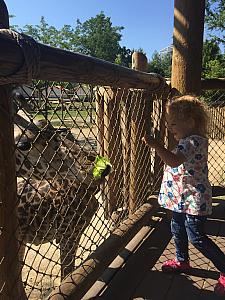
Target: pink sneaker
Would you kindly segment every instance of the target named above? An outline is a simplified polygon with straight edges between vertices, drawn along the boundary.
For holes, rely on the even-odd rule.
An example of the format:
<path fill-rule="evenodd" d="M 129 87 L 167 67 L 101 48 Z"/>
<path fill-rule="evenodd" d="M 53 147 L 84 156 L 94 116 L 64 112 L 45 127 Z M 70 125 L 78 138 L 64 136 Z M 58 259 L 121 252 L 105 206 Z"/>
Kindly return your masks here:
<path fill-rule="evenodd" d="M 175 259 L 171 259 L 173 260 L 169 260 L 163 263 L 162 267 L 162 271 L 168 273 L 172 273 L 177 272 L 179 273 L 187 271 L 191 269 L 189 262 L 180 262 Z"/>
<path fill-rule="evenodd" d="M 221 273 L 217 283 L 214 288 L 214 293 L 218 296 L 224 296 L 225 294 L 225 274 Z"/>

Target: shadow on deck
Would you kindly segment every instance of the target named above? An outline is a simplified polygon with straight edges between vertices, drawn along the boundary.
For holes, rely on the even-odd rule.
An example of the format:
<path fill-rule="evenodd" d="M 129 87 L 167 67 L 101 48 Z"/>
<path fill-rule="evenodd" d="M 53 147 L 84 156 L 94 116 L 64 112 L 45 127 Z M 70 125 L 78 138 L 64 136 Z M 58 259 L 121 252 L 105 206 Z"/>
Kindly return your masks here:
<path fill-rule="evenodd" d="M 219 274 L 210 261 L 204 257 L 190 244 L 190 257 L 193 270 L 188 274 L 173 275 L 161 273 L 161 265 L 163 261 L 174 257 L 174 246 L 171 238 L 169 220 L 162 212 L 160 220 L 150 232 L 129 256 L 125 263 L 116 271 L 109 282 L 108 275 L 112 270 L 108 269 L 101 277 L 98 281 L 103 288 L 93 295 L 95 296 L 86 296 L 82 299 L 121 300 L 191 300 L 209 300 L 218 299 L 213 292 L 213 288 L 217 280 Z M 213 199 L 213 215 L 208 219 L 207 226 L 207 233 L 211 239 L 213 239 L 222 250 L 225 251 L 225 200 L 219 197 Z"/>

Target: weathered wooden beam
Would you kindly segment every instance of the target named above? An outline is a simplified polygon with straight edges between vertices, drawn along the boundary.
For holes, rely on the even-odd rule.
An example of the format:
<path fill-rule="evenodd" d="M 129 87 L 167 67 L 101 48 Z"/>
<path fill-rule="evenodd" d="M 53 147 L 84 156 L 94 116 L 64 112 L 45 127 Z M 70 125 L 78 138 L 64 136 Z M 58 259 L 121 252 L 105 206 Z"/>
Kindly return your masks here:
<path fill-rule="evenodd" d="M 214 79 L 202 79 L 201 82 L 201 86 L 202 90 L 225 90 L 225 78 L 216 78 Z"/>
<path fill-rule="evenodd" d="M 158 209 L 157 198 L 152 196 L 151 204 L 146 203 L 137 210 L 134 214 L 129 216 L 130 217 L 120 224 L 119 228 L 115 229 L 107 240 L 106 240 L 97 248 L 95 252 L 88 257 L 85 262 L 70 275 L 64 279 L 60 286 L 54 290 L 51 294 L 48 299 L 51 300 L 80 300 L 85 294 L 102 273 L 106 267 L 110 264 L 117 255 L 121 249 L 123 249 L 127 243 L 131 240 L 144 224 L 149 221 L 149 219 L 154 212 Z"/>
<path fill-rule="evenodd" d="M 202 60 L 203 31 L 204 25 L 205 0 L 175 0 L 174 5 L 174 21 L 173 44 L 172 72 L 171 85 L 175 89 L 181 94 L 186 94 L 190 93 L 199 94 L 201 93 L 201 82 Z"/>
<path fill-rule="evenodd" d="M 157 89 L 160 88 L 164 85 L 164 80 L 160 75 L 152 73 L 148 73 L 137 71 L 111 63 L 96 58 L 51 47 L 37 43 L 40 53 L 40 58 L 38 67 L 39 71 L 35 74 L 33 74 L 33 79 L 37 79 L 55 81 L 62 81 L 86 83 L 98 85 L 105 85 L 115 87 L 127 87 Z M 0 76 L 8 76 L 15 73 L 24 63 L 25 59 L 22 50 L 17 43 L 16 40 L 1 32 L 0 35 L 0 63 L 1 67 L 0 72 Z M 25 83 L 23 79 L 17 79 L 17 83 Z"/>
<path fill-rule="evenodd" d="M 202 77 L 201 82 L 201 89 L 204 90 L 225 90 L 225 78 L 211 78 L 203 79 Z M 168 87 L 171 85 L 171 81 L 170 78 L 166 78 L 166 83 Z"/>
<path fill-rule="evenodd" d="M 135 256 L 135 252 L 143 243 L 150 235 L 154 230 L 155 229 L 155 225 L 153 225 L 151 221 L 150 224 L 146 224 L 146 226 L 143 226 L 140 230 L 134 237 L 117 256 L 113 261 L 106 269 L 100 277 L 92 286 L 85 295 L 82 299 L 84 300 L 91 299 L 97 299 L 97 297 L 100 296 L 101 292 L 106 290 L 109 285 L 110 285 L 111 281 L 115 275 L 119 272 L 123 272 L 123 270 L 124 266 L 125 268 L 127 261 L 129 265 L 129 258 L 134 254 Z M 113 299 L 127 299 L 126 297 L 120 298 L 117 297 Z"/>

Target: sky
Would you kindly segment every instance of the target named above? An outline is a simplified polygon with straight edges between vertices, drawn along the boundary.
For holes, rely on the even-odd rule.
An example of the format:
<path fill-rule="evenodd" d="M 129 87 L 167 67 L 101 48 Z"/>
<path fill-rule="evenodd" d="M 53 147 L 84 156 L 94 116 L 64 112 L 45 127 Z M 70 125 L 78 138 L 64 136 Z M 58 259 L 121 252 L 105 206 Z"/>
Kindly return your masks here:
<path fill-rule="evenodd" d="M 67 24 L 75 27 L 78 18 L 82 23 L 87 20 L 103 11 L 106 16 L 111 18 L 112 26 L 123 26 L 124 30 L 121 31 L 122 37 L 120 45 L 130 49 L 143 49 L 149 59 L 151 58 L 154 51 L 159 51 L 172 44 L 173 26 L 173 12 L 174 0 L 140 0 L 136 1 L 120 0 L 66 0 L 62 1 L 58 0 L 5 0 L 10 15 L 16 16 L 12 19 L 10 19 L 11 25 L 18 25 L 22 27 L 27 24 L 38 25 L 42 16 L 45 17 L 46 22 L 50 25 L 54 26 L 58 29 Z"/>

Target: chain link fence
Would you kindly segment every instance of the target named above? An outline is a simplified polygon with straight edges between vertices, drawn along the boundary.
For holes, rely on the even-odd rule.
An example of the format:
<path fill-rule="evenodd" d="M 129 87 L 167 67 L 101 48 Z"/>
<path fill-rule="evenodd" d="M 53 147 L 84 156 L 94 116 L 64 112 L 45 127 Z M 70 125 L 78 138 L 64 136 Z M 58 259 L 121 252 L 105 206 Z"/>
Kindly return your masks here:
<path fill-rule="evenodd" d="M 34 81 L 32 85 L 14 87 L 12 93 L 15 117 L 14 131 L 16 147 L 15 153 L 16 159 L 18 203 L 18 217 L 19 221 L 18 236 L 20 247 L 19 255 L 22 266 L 22 278 L 28 299 L 45 299 L 54 288 L 60 284 L 61 280 L 84 262 L 115 229 L 144 203 L 158 190 L 163 165 L 154 152 L 144 145 L 141 139 L 145 131 L 150 129 L 162 139 L 166 141 L 165 114 L 164 108 L 166 100 L 163 94 L 153 94 L 145 90 L 103 87 L 79 84 Z M 93 171 L 96 161 L 96 157 L 105 158 L 110 162 L 111 166 L 105 173 L 98 178 L 93 178 Z"/>
<path fill-rule="evenodd" d="M 14 131 L 16 146 L 15 154 L 16 158 L 18 201 L 18 217 L 19 221 L 18 238 L 20 245 L 19 255 L 22 266 L 22 278 L 28 299 L 46 299 L 52 290 L 59 285 L 64 277 L 83 264 L 88 257 L 106 240 L 115 229 L 153 195 L 159 190 L 163 168 L 163 163 L 154 151 L 143 144 L 141 139 L 145 131 L 150 131 L 168 146 L 168 133 L 165 120 L 165 105 L 169 96 L 163 93 L 153 94 L 143 89 L 130 89 L 93 86 L 86 84 L 34 81 L 32 85 L 14 87 L 12 91 L 15 117 Z M 207 102 L 210 116 L 209 137 L 209 178 L 213 186 L 224 186 L 225 143 L 224 138 L 224 91 L 211 91 L 203 93 L 203 99 Z M 97 179 L 92 177 L 97 157 L 106 158 L 111 166 L 106 173 Z"/>
<path fill-rule="evenodd" d="M 225 187 L 225 92 L 222 90 L 214 90 L 210 91 L 206 91 L 202 94 L 204 100 L 208 105 L 208 109 L 210 118 L 209 131 L 209 178 L 212 186 L 216 187 L 217 186 L 221 187 Z"/>

